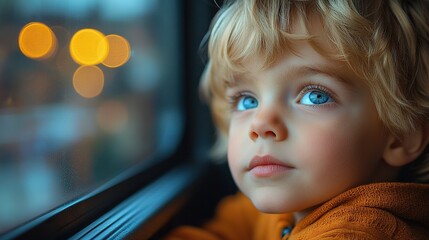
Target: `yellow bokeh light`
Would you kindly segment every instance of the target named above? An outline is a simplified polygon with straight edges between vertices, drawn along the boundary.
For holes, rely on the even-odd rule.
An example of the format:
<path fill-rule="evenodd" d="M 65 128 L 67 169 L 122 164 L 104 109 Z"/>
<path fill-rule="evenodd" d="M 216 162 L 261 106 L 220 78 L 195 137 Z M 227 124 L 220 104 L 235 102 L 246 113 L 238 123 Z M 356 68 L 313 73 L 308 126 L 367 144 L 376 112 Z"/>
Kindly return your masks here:
<path fill-rule="evenodd" d="M 108 54 L 109 50 L 109 44 L 103 33 L 100 32 L 94 29 L 82 29 L 74 34 L 71 40 L 70 45 L 70 53 L 73 60 L 77 63 L 81 65 L 96 65 L 100 63 L 105 59 Z"/>
<path fill-rule="evenodd" d="M 73 76 L 73 85 L 77 93 L 86 98 L 92 98 L 98 96 L 102 92 L 104 85 L 104 75 L 101 69 L 96 66 L 89 65 L 85 66 L 80 66 L 75 72 Z"/>
<path fill-rule="evenodd" d="M 57 45 L 57 41 L 55 35 L 51 29 L 46 25 L 42 23 L 38 22 L 31 22 L 24 26 L 21 30 L 18 39 L 18 44 L 21 51 L 24 55 L 30 58 L 36 59 L 49 58 L 55 52 Z"/>
<path fill-rule="evenodd" d="M 130 46 L 127 40 L 123 37 L 118 35 L 112 34 L 107 36 L 106 37 L 106 38 L 109 44 L 109 52 L 107 56 L 102 62 L 105 66 L 113 68 L 121 66 L 127 62 L 130 56 Z"/>

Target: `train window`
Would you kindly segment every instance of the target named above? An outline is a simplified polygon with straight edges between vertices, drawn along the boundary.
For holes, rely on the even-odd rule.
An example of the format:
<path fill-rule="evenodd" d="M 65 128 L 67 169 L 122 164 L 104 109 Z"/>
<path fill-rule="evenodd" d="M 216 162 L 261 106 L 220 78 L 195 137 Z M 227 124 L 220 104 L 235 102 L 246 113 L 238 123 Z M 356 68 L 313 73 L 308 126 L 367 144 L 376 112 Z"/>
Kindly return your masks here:
<path fill-rule="evenodd" d="M 86 193 L 118 176 L 127 169 L 163 159 L 177 148 L 184 131 L 184 118 L 181 85 L 182 78 L 181 55 L 181 21 L 179 1 L 169 0 L 128 0 L 124 1 L 108 0 L 8 0 L 0 2 L 0 31 L 2 36 L 0 42 L 0 234 L 36 216 L 44 213 Z"/>

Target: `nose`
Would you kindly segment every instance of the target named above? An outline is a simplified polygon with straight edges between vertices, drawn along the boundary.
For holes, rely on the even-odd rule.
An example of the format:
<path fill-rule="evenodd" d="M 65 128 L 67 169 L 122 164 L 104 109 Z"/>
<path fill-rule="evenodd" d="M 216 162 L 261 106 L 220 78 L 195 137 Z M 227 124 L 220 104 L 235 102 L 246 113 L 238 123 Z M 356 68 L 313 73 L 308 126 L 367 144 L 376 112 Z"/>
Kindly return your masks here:
<path fill-rule="evenodd" d="M 279 111 L 273 108 L 265 109 L 260 108 L 258 112 L 255 114 L 251 124 L 249 135 L 250 139 L 255 142 L 259 138 L 268 139 L 272 139 L 275 141 L 282 141 L 286 139 L 288 134 L 286 126 Z"/>

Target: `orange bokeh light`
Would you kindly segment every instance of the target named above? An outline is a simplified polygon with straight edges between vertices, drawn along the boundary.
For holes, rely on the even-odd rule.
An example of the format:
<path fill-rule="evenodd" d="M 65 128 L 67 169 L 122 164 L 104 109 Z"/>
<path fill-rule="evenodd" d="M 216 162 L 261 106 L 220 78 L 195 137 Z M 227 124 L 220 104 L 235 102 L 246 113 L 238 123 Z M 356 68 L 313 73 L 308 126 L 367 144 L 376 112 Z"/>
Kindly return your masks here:
<path fill-rule="evenodd" d="M 42 23 L 38 22 L 31 22 L 24 26 L 21 30 L 18 39 L 18 44 L 21 51 L 24 55 L 30 58 L 36 59 L 49 58 L 55 52 L 57 45 L 57 40 L 52 30 L 46 25 Z"/>
<path fill-rule="evenodd" d="M 96 66 L 88 65 L 84 66 L 80 66 L 75 72 L 73 76 L 73 85 L 77 93 L 86 98 L 92 98 L 98 96 L 102 92 L 104 85 L 104 75 L 101 69 Z"/>
<path fill-rule="evenodd" d="M 96 30 L 87 28 L 80 30 L 74 34 L 71 40 L 70 45 L 70 53 L 73 60 L 77 63 L 81 65 L 96 65 L 100 63 L 105 59 L 108 54 L 109 50 L 109 44 L 103 33 Z"/>
<path fill-rule="evenodd" d="M 130 46 L 128 41 L 123 37 L 115 34 L 111 34 L 111 35 L 106 36 L 106 38 L 109 44 L 109 52 L 107 56 L 102 62 L 105 66 L 113 68 L 121 66 L 127 62 L 130 56 Z"/>

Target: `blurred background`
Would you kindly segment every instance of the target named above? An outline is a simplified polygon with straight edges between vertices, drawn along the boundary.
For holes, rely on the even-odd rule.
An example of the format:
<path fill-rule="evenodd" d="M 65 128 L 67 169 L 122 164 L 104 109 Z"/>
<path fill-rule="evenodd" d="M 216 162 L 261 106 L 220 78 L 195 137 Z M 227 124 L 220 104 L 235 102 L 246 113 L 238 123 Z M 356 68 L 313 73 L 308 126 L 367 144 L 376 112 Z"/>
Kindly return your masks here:
<path fill-rule="evenodd" d="M 183 66 L 181 10 L 180 1 L 170 0 L 2 0 L 0 4 L 0 225 L 0 234 L 21 224 L 83 195 L 120 175 L 137 164 L 148 164 L 152 161 L 159 161 L 174 151 L 180 142 L 184 130 L 183 97 Z"/>

